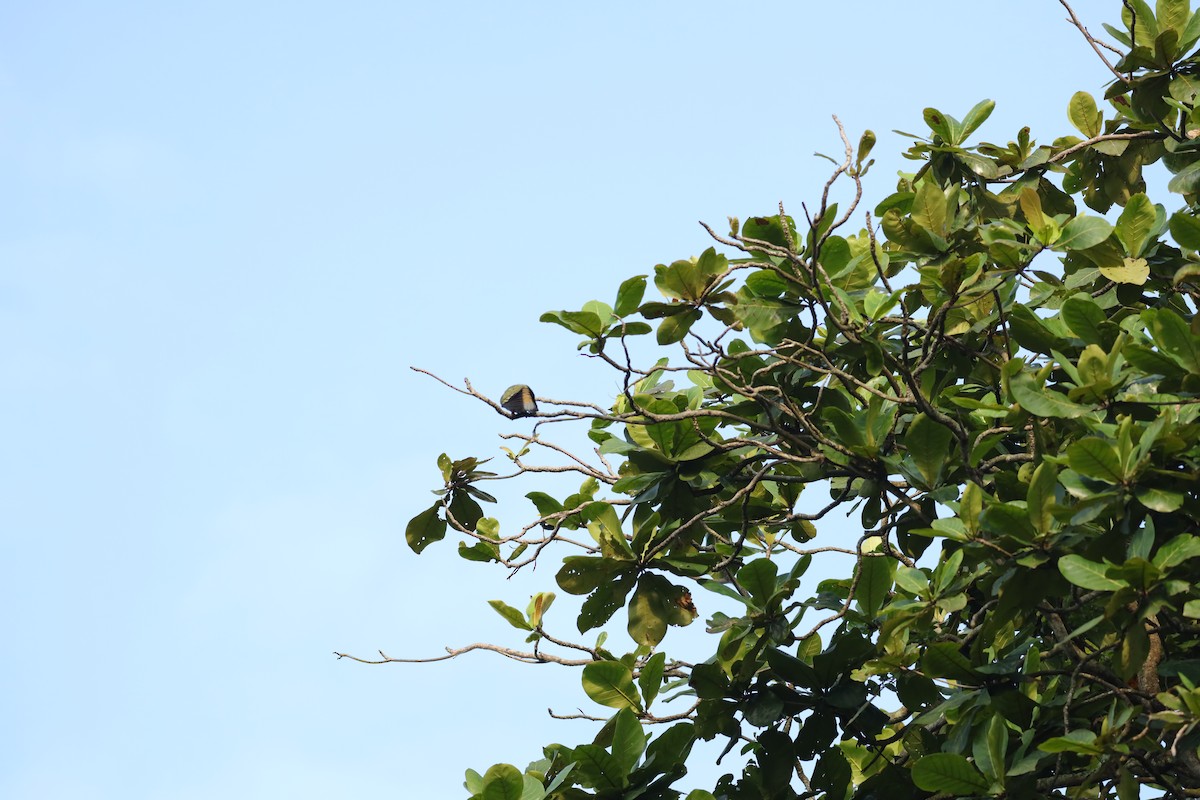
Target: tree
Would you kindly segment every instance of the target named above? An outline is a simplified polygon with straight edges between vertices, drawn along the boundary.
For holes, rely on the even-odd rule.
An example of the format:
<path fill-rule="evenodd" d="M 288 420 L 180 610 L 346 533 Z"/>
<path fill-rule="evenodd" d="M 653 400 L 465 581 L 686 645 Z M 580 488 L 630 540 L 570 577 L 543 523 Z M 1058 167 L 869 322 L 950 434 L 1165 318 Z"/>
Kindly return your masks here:
<path fill-rule="evenodd" d="M 525 649 L 479 645 L 519 660 L 577 665 L 588 697 L 615 712 L 588 744 L 551 746 L 524 771 L 507 764 L 467 776 L 467 790 L 476 798 L 675 798 L 695 739 L 718 739 L 751 754 L 747 766 L 687 798 L 1137 797 L 1142 786 L 1172 797 L 1200 797 L 1200 257 L 1200 17 L 1185 0 L 1122 0 L 1120 26 L 1104 26 L 1119 47 L 1099 42 L 1061 0 L 1074 25 L 1114 75 L 1101 103 L 1085 91 L 1073 95 L 1067 114 L 1079 133 L 1039 145 L 1025 128 L 1006 144 L 968 143 L 993 109 L 983 100 L 960 120 L 931 107 L 906 156 L 920 166 L 868 212 L 861 200 L 875 136 L 868 130 L 854 145 L 838 122 L 844 151 L 812 209 L 736 220 L 698 257 L 657 266 L 652 280 L 666 301 L 644 299 L 649 275 L 622 282 L 612 305 L 596 301 L 541 317 L 582 337 L 580 348 L 619 374 L 623 391 L 609 404 L 552 400 L 513 386 L 500 400 L 447 383 L 507 416 L 536 418 L 501 476 L 473 457 L 441 457 L 439 499 L 409 522 L 406 540 L 417 554 L 455 530 L 462 558 L 516 571 L 565 551 L 556 588 L 584 598 L 576 624 L 581 635 L 622 621 L 638 648 L 624 655 L 605 648 L 605 636 L 578 643 L 546 620 L 554 593 L 537 593 L 525 612 L 495 600 L 494 609 L 527 636 Z M 533 520 L 510 531 L 484 512 L 486 483 L 550 471 L 578 473 L 583 484 L 566 498 L 532 490 Z M 667 655 L 668 631 L 697 619 L 697 597 L 720 594 L 738 611 L 705 620 L 716 640 L 709 660 L 691 665 Z M 572 420 L 586 424 L 594 455 L 571 454 L 541 431 Z M 852 507 L 862 520 L 857 542 L 821 540 L 822 518 Z M 800 591 L 811 563 L 839 553 L 852 559 L 848 574 Z M 1159 204 L 1148 198 L 1142 170 L 1160 162 L 1172 176 Z M 672 355 L 638 366 L 649 334 Z M 668 714 L 653 704 L 667 692 L 691 701 Z M 556 465 L 533 463 L 542 454 L 565 459 Z"/>

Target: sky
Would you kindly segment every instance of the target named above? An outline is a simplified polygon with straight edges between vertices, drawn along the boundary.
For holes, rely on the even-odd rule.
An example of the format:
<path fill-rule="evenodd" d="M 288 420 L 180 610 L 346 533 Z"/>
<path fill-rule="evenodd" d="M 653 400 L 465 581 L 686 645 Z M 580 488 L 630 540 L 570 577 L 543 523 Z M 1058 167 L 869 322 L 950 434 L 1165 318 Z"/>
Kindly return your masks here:
<path fill-rule="evenodd" d="M 1065 104 L 1077 88 L 1101 95 L 1108 75 L 1054 0 L 715 3 L 81 2 L 44 1 L 0 7 L 0 609 L 0 797 L 15 798 L 463 797 L 463 770 L 505 761 L 524 767 L 548 742 L 583 743 L 595 725 L 550 720 L 545 711 L 604 713 L 581 693 L 578 673 L 476 653 L 438 664 L 367 666 L 334 658 L 333 651 L 425 658 L 479 640 L 520 647 L 523 638 L 485 605 L 493 597 L 523 608 L 531 592 L 553 589 L 553 563 L 516 576 L 458 559 L 452 538 L 416 557 L 404 544 L 405 522 L 432 502 L 438 454 L 498 456 L 499 433 L 528 430 L 408 369 L 417 365 L 495 395 L 521 381 L 543 396 L 608 402 L 618 385 L 613 374 L 575 352 L 576 336 L 537 320 L 542 311 L 613 298 L 619 281 L 710 246 L 698 223 L 813 203 L 830 169 L 814 152 L 840 153 L 833 113 L 855 139 L 867 127 L 879 134 L 864 210 L 891 192 L 907 140 L 892 129 L 920 132 L 926 105 L 960 117 L 980 99 L 995 98 L 998 108 L 976 137 L 1005 143 L 1025 124 L 1042 142 L 1070 132 Z M 509 530 L 529 520 L 525 492 L 563 484 L 532 481 L 505 489 L 496 515 Z M 1118 15 L 1120 2 L 1076 4 L 1093 32 Z M 546 621 L 574 634 L 570 605 L 562 597 Z M 700 658 L 705 638 L 698 623 L 675 637 Z M 821 529 L 830 538 L 858 536 L 851 517 Z M 722 772 L 705 766 L 689 789 Z"/>

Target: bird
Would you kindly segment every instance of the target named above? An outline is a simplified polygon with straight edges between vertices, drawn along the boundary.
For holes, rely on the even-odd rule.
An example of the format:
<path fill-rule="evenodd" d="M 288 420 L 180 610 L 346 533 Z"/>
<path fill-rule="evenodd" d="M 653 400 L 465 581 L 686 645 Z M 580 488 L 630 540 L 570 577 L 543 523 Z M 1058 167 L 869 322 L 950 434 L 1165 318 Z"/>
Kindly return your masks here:
<path fill-rule="evenodd" d="M 538 410 L 532 389 L 527 385 L 517 384 L 506 389 L 501 398 L 501 405 L 510 415 L 514 419 L 536 415 Z"/>

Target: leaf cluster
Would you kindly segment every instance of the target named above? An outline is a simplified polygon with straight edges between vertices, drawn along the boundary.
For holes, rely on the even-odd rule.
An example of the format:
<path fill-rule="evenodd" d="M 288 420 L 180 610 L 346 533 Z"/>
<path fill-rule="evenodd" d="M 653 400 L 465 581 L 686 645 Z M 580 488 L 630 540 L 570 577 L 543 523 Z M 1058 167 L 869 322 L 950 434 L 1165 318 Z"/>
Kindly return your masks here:
<path fill-rule="evenodd" d="M 531 491 L 535 521 L 506 538 L 478 504 L 494 500 L 476 484 L 538 472 L 525 457 L 546 442 L 535 432 L 511 458 L 518 471 L 503 478 L 479 470 L 478 460 L 442 458 L 440 499 L 410 522 L 407 541 L 418 553 L 453 529 L 464 535 L 461 556 L 520 569 L 552 546 L 569 549 L 554 578 L 559 590 L 583 598 L 577 632 L 602 631 L 594 645 L 564 642 L 546 631 L 547 594 L 523 613 L 496 601 L 496 609 L 533 641 L 584 651 L 583 692 L 611 715 L 590 744 L 552 745 L 524 772 L 505 764 L 468 776 L 467 790 L 481 798 L 676 798 L 693 741 L 719 739 L 749 755 L 749 764 L 689 800 L 757 798 L 1092 797 L 1137 797 L 1140 786 L 1174 797 L 1196 797 L 1200 779 L 1200 353 L 1200 106 L 1197 102 L 1200 18 L 1187 2 L 1128 0 L 1109 34 L 1126 49 L 1100 102 L 1084 91 L 1071 98 L 1066 115 L 1078 133 L 1038 145 L 1026 127 L 1005 144 L 970 142 L 995 105 L 981 101 L 959 119 L 931 107 L 905 156 L 920 165 L 868 212 L 860 205 L 875 135 L 869 131 L 846 151 L 812 210 L 735 219 L 700 256 L 656 266 L 652 282 L 663 298 L 646 300 L 647 274 L 623 282 L 612 305 L 597 301 L 542 317 L 584 338 L 578 347 L 617 372 L 623 389 L 608 407 L 564 403 L 542 423 L 586 421 L 596 461 L 572 455 L 567 469 L 584 477 L 579 491 L 561 499 Z M 689 626 L 708 602 L 712 654 L 700 664 L 670 661 L 664 649 L 671 626 Z M 1171 173 L 1169 206 L 1148 196 L 1142 170 L 1159 163 Z M 650 333 L 671 355 L 643 368 L 633 364 L 631 342 Z M 603 630 L 619 613 L 636 648 L 622 655 L 606 650 Z M 834 556 L 850 566 L 837 579 L 805 580 L 813 561 Z M 862 535 L 847 538 L 824 521 L 834 509 L 857 519 Z M 650 707 L 663 694 L 691 708 L 659 716 Z M 849 185 L 854 200 L 834 203 L 833 185 Z M 643 726 L 669 724 L 655 739 Z"/>

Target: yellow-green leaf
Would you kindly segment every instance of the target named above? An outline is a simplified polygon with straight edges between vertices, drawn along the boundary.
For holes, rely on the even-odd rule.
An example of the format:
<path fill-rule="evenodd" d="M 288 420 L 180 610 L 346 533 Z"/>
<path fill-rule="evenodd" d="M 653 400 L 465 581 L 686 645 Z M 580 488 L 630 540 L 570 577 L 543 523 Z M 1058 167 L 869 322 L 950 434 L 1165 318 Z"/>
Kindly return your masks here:
<path fill-rule="evenodd" d="M 1101 131 L 1102 115 L 1099 111 L 1093 97 L 1087 92 L 1079 91 L 1074 94 L 1069 102 L 1068 109 L 1068 117 L 1071 123 L 1086 137 L 1090 139 L 1098 135 Z"/>
<path fill-rule="evenodd" d="M 1149 277 L 1149 266 L 1147 260 L 1143 258 L 1134 258 L 1126 257 L 1120 266 L 1101 266 L 1099 270 L 1103 276 L 1117 283 L 1139 285 L 1143 285 Z"/>
<path fill-rule="evenodd" d="M 1143 192 L 1130 197 L 1115 226 L 1115 232 L 1129 257 L 1136 258 L 1142 255 L 1157 224 L 1157 210 L 1155 206 Z"/>

